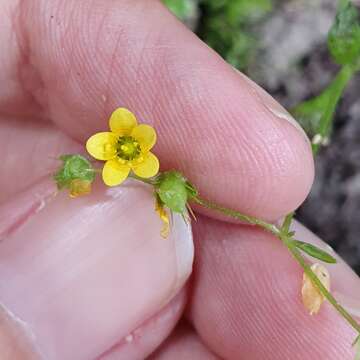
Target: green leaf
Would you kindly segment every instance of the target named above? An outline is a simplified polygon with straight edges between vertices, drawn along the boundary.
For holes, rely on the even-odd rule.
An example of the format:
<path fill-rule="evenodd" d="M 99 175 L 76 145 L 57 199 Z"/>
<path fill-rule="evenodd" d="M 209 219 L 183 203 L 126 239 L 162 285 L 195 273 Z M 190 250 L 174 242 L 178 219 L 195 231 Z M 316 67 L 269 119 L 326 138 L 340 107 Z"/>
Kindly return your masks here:
<path fill-rule="evenodd" d="M 342 0 L 340 3 L 335 20 L 328 34 L 328 48 L 335 62 L 341 65 L 354 64 L 358 63 L 360 60 L 360 16 L 359 11 L 355 5 L 354 6 L 350 0 Z"/>
<path fill-rule="evenodd" d="M 323 250 L 319 248 L 314 245 L 304 242 L 296 240 L 293 240 L 292 243 L 298 248 L 307 254 L 324 262 L 333 264 L 337 262 L 337 260 L 332 256 Z"/>
<path fill-rule="evenodd" d="M 256 28 L 258 24 L 262 23 L 263 19 L 273 9 L 273 0 L 200 0 L 201 11 L 202 13 L 201 20 L 198 25 L 197 32 L 201 39 L 203 40 L 224 58 L 228 62 L 238 69 L 246 70 L 253 64 L 258 50 L 261 47 Z"/>

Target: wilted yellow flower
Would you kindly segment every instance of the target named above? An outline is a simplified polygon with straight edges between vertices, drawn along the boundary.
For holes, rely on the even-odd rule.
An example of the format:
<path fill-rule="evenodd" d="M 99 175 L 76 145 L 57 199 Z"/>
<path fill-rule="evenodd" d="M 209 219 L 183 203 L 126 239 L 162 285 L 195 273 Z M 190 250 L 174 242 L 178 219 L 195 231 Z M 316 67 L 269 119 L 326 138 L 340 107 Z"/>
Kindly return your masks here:
<path fill-rule="evenodd" d="M 305 307 L 309 311 L 311 315 L 318 313 L 325 298 L 324 297 L 313 283 L 309 277 L 304 273 L 303 280 L 302 291 L 302 300 Z M 330 291 L 330 275 L 327 269 L 321 264 L 316 263 L 311 266 L 311 269 L 315 274 L 327 290 Z"/>
<path fill-rule="evenodd" d="M 163 226 L 160 232 L 161 236 L 166 239 L 169 235 L 170 231 L 170 222 L 168 214 L 166 210 L 160 201 L 156 200 L 155 206 L 155 210 L 158 214 L 163 223 Z"/>
<path fill-rule="evenodd" d="M 89 194 L 91 192 L 91 188 L 92 182 L 88 180 L 76 179 L 75 179 L 70 182 L 70 191 L 69 193 L 70 197 L 74 198 L 85 195 Z"/>
<path fill-rule="evenodd" d="M 106 161 L 102 173 L 103 180 L 107 186 L 115 186 L 121 184 L 128 176 L 131 169 L 137 176 L 144 178 L 149 178 L 155 176 L 159 170 L 159 162 L 156 156 L 150 151 L 156 142 L 156 132 L 151 126 L 144 124 L 138 125 L 135 115 L 125 108 L 118 108 L 112 114 L 109 121 L 109 125 L 111 132 L 101 132 L 94 135 L 89 138 L 86 144 L 87 151 L 96 159 Z"/>

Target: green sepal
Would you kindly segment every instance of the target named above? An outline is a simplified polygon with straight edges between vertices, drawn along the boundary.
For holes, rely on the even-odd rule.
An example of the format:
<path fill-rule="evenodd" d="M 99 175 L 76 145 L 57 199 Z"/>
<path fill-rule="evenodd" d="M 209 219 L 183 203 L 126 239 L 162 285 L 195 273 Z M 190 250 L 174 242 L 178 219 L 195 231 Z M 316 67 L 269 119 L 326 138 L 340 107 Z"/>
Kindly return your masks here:
<path fill-rule="evenodd" d="M 304 242 L 296 240 L 292 240 L 292 243 L 298 248 L 302 251 L 311 256 L 320 260 L 324 262 L 333 264 L 337 262 L 337 260 L 332 256 L 323 250 L 319 248 L 314 245 Z"/>
<path fill-rule="evenodd" d="M 187 188 L 188 198 L 192 199 L 190 198 L 196 198 L 194 197 L 198 196 L 198 191 L 193 184 L 192 184 L 188 181 L 186 181 L 185 184 L 186 190 Z"/>
<path fill-rule="evenodd" d="M 68 154 L 58 157 L 62 161 L 62 165 L 57 172 L 53 176 L 59 190 L 66 188 L 70 188 L 70 185 L 73 180 L 83 180 L 93 182 L 96 174 L 94 169 L 90 161 L 83 156 L 78 154 Z"/>
<path fill-rule="evenodd" d="M 354 6 L 350 0 L 342 0 L 340 3 L 335 20 L 328 34 L 328 48 L 335 62 L 340 65 L 360 64 L 360 16 L 359 11 L 355 5 Z"/>
<path fill-rule="evenodd" d="M 175 171 L 168 171 L 160 174 L 155 180 L 155 190 L 162 203 L 174 212 L 183 214 L 187 211 L 186 207 L 188 200 L 196 196 L 197 196 L 197 191 L 193 185 L 179 172 Z"/>

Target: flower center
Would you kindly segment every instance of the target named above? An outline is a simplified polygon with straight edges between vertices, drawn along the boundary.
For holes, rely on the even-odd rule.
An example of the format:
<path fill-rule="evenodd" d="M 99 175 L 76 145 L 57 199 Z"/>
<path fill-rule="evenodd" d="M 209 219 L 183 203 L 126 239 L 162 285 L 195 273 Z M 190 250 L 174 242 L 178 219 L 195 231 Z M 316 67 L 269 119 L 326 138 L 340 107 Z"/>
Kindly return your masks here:
<path fill-rule="evenodd" d="M 121 136 L 118 140 L 117 145 L 116 143 L 117 154 L 121 159 L 128 160 L 132 160 L 138 158 L 141 153 L 141 149 L 139 143 L 133 137 L 129 136 Z"/>

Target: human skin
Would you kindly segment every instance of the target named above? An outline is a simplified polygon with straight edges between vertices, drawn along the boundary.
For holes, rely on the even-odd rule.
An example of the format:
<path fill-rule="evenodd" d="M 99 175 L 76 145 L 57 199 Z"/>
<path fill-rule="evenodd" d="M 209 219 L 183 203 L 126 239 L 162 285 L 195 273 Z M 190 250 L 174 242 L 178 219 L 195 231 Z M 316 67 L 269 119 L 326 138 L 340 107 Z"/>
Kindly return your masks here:
<path fill-rule="evenodd" d="M 299 206 L 308 194 L 313 180 L 314 168 L 309 141 L 289 115 L 267 94 L 244 76 L 236 72 L 181 24 L 158 1 L 48 0 L 26 1 L 0 0 L 0 119 L 1 167 L 0 188 L 0 354 L 10 354 L 6 360 L 46 358 L 51 359 L 159 359 L 303 359 L 346 360 L 352 358 L 351 344 L 355 334 L 327 303 L 316 317 L 308 315 L 301 303 L 300 292 L 302 271 L 276 238 L 256 228 L 229 222 L 213 213 L 197 208 L 197 221 L 193 223 L 194 254 L 190 229 L 176 217 L 168 240 L 163 240 L 159 235 L 161 224 L 155 213 L 151 188 L 131 182 L 117 189 L 107 189 L 99 182 L 90 196 L 73 200 L 62 194 L 55 195 L 50 176 L 58 164 L 54 158 L 63 153 L 84 151 L 83 142 L 95 132 L 108 130 L 108 117 L 115 108 L 124 106 L 132 110 L 140 121 L 153 125 L 159 134 L 155 150 L 163 169 L 174 168 L 183 171 L 204 197 L 248 214 L 274 222 Z M 339 264 L 330 267 L 333 290 L 356 306 L 360 301 L 360 282 L 350 268 L 339 259 Z M 318 238 L 296 223 L 299 241 L 319 242 Z"/>

